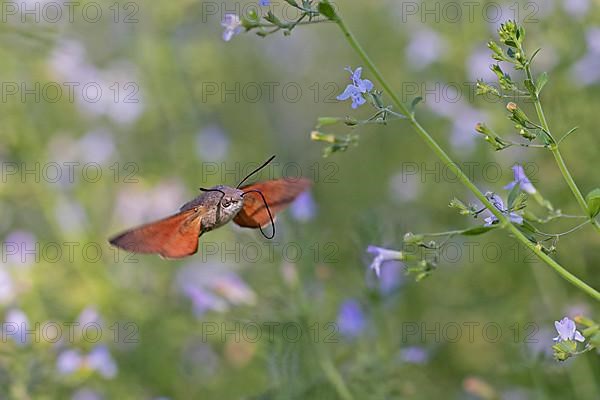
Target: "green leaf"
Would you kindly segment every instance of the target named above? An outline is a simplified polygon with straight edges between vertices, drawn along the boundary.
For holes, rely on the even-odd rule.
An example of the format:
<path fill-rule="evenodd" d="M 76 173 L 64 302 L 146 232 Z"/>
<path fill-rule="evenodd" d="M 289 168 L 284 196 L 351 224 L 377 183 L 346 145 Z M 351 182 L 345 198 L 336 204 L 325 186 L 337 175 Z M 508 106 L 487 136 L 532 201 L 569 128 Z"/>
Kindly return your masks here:
<path fill-rule="evenodd" d="M 485 226 L 481 225 L 483 226 L 476 226 L 465 230 L 461 232 L 461 235 L 468 236 L 473 236 L 483 234 L 488 232 L 498 227 L 493 225 L 491 226 Z"/>
<path fill-rule="evenodd" d="M 530 223 L 526 220 L 524 220 L 522 225 L 517 225 L 517 227 L 527 238 L 530 242 L 535 243 L 537 244 L 537 240 L 535 236 L 534 235 L 536 231 L 536 228 Z"/>
<path fill-rule="evenodd" d="M 586 201 L 588 206 L 588 210 L 589 214 L 592 218 L 596 216 L 600 213 L 600 188 L 597 188 L 588 193 L 586 197 Z"/>
<path fill-rule="evenodd" d="M 515 184 L 511 190 L 508 196 L 508 209 L 511 210 L 512 210 L 514 202 L 516 199 L 520 191 L 520 186 L 519 184 Z"/>
<path fill-rule="evenodd" d="M 423 244 L 424 235 L 418 234 L 414 234 L 411 232 L 407 232 L 404 236 L 403 240 L 405 243 L 414 244 L 419 244 L 417 245 Z"/>
<path fill-rule="evenodd" d="M 317 124 L 316 128 L 318 129 L 324 126 L 331 125 L 344 121 L 344 119 L 343 118 L 335 117 L 319 117 L 317 120 Z"/>
<path fill-rule="evenodd" d="M 574 127 L 566 133 L 559 139 L 558 144 L 559 144 L 570 135 L 575 132 L 578 128 L 579 127 Z"/>
<path fill-rule="evenodd" d="M 541 50 L 541 48 L 537 48 L 539 49 L 536 49 L 530 58 L 529 61 L 530 65 L 533 61 L 533 60 L 538 54 Z"/>
<path fill-rule="evenodd" d="M 334 8 L 333 7 L 329 2 L 325 2 L 321 1 L 318 6 L 318 9 L 319 13 L 323 15 L 332 21 L 337 21 L 338 18 Z"/>
<path fill-rule="evenodd" d="M 543 72 L 538 78 L 537 82 L 536 83 L 537 94 L 539 95 L 543 88 L 546 84 L 547 83 L 549 78 L 547 73 L 545 72 Z"/>
<path fill-rule="evenodd" d="M 275 25 L 279 27 L 283 27 L 284 25 L 282 21 L 270 11 L 269 11 L 265 17 L 263 18 L 267 21 L 270 22 Z"/>
<path fill-rule="evenodd" d="M 538 133 L 541 137 L 545 145 L 547 146 L 551 145 L 555 143 L 554 139 L 544 130 L 542 129 L 537 129 Z"/>
<path fill-rule="evenodd" d="M 524 82 L 525 87 L 533 98 L 537 98 L 537 90 L 532 81 L 528 79 L 527 78 Z"/>
<path fill-rule="evenodd" d="M 411 103 L 410 107 L 410 111 L 413 116 L 415 111 L 416 106 L 424 99 L 420 96 L 419 96 L 415 98 L 414 98 Z"/>

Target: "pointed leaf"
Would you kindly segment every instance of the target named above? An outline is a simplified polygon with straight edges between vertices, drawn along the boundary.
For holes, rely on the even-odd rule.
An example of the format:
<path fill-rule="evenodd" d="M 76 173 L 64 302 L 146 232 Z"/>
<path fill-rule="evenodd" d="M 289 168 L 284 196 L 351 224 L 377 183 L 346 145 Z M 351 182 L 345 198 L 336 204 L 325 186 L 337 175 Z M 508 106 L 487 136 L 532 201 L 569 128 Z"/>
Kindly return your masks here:
<path fill-rule="evenodd" d="M 415 114 L 414 113 L 416 106 L 424 99 L 420 96 L 419 96 L 415 98 L 411 101 L 410 110 L 411 114 Z"/>
<path fill-rule="evenodd" d="M 527 79 L 524 82 L 524 84 L 527 90 L 533 98 L 536 98 L 537 96 L 537 90 L 531 80 Z"/>
<path fill-rule="evenodd" d="M 476 226 L 465 230 L 461 232 L 461 235 L 469 236 L 473 236 L 483 234 L 488 232 L 498 227 L 496 225 L 488 226 L 480 225 L 482 226 Z"/>
<path fill-rule="evenodd" d="M 549 78 L 547 73 L 545 72 L 543 72 L 538 78 L 537 82 L 536 83 L 537 93 L 539 96 L 539 94 L 548 81 Z"/>
<path fill-rule="evenodd" d="M 513 187 L 510 192 L 508 196 L 508 210 L 512 210 L 514 202 L 516 199 L 520 191 L 520 184 L 516 183 Z"/>
<path fill-rule="evenodd" d="M 332 21 L 336 21 L 338 17 L 332 5 L 328 2 L 321 1 L 318 6 L 318 9 L 319 13 L 323 15 Z"/>
<path fill-rule="evenodd" d="M 597 188 L 588 193 L 587 197 L 586 195 L 586 200 L 590 217 L 594 217 L 598 215 L 600 212 L 600 188 Z"/>

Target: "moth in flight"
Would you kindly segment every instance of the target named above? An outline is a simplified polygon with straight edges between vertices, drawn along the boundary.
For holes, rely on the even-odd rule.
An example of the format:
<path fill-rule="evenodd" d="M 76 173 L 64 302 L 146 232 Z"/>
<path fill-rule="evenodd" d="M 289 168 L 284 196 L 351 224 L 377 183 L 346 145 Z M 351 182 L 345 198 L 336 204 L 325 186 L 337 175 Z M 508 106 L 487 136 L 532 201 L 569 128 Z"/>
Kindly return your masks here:
<path fill-rule="evenodd" d="M 244 182 L 271 162 L 276 156 L 272 156 L 269 160 L 246 176 L 235 188 L 223 185 L 219 185 L 208 189 L 200 188 L 202 192 L 199 196 L 183 205 L 178 213 L 169 217 L 128 230 L 110 239 L 109 244 L 136 253 L 158 254 L 162 257 L 172 259 L 181 258 L 195 254 L 198 248 L 198 238 L 203 234 L 226 224 L 231 221 L 242 227 L 259 229 L 270 240 L 275 234 L 274 216 L 288 206 L 297 196 L 310 187 L 311 181 L 304 178 L 282 178 L 264 181 L 242 186 Z M 269 237 L 261 229 L 270 222 L 272 226 L 272 233 Z"/>

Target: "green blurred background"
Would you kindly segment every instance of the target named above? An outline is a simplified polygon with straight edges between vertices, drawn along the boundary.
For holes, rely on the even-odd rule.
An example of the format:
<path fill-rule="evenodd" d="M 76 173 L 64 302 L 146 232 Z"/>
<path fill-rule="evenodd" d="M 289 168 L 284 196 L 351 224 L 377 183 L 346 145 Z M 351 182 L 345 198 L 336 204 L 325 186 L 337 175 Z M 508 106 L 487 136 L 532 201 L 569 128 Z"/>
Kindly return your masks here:
<path fill-rule="evenodd" d="M 452 197 L 473 200 L 452 178 L 404 122 L 361 128 L 359 147 L 322 159 L 322 146 L 308 138 L 318 116 L 369 116 L 366 106 L 353 112 L 349 103 L 334 100 L 349 81 L 345 66 L 358 67 L 360 62 L 332 23 L 298 28 L 290 36 L 242 34 L 224 43 L 220 23 L 226 12 L 245 13 L 256 3 L 184 1 L 82 2 L 59 18 L 48 2 L 3 3 L 0 45 L 2 94 L 0 125 L 2 265 L 0 271 L 0 316 L 4 322 L 0 356 L 0 398 L 21 399 L 397 399 L 489 399 L 600 398 L 600 368 L 594 351 L 560 364 L 552 360 L 553 320 L 582 313 L 594 316 L 598 306 L 498 231 L 466 241 L 455 239 L 432 276 L 418 283 L 399 264 L 386 263 L 380 280 L 369 269 L 368 245 L 400 249 L 404 233 L 446 231 L 482 222 L 464 219 L 446 205 Z M 337 3 L 339 10 L 373 59 L 407 102 L 419 94 L 425 98 L 416 115 L 459 163 L 472 162 L 472 177 L 481 189 L 499 191 L 512 180 L 511 165 L 523 162 L 538 190 L 566 213 L 580 213 L 549 152 L 517 149 L 496 153 L 472 129 L 481 120 L 506 135 L 512 131 L 502 103 L 475 98 L 473 86 L 478 76 L 491 80 L 486 42 L 494 37 L 498 23 L 515 17 L 525 24 L 528 49 L 542 48 L 534 70 L 551 74 L 542 99 L 554 133 L 580 128 L 562 147 L 568 164 L 584 194 L 597 185 L 597 106 L 600 102 L 600 4 L 595 0 L 564 0 L 511 3 L 476 1 L 471 10 L 462 3 L 390 1 Z M 122 229 L 173 213 L 202 186 L 235 185 L 250 169 L 273 154 L 278 162 L 263 178 L 300 174 L 315 180 L 312 190 L 279 217 L 273 245 L 256 232 L 229 226 L 202 237 L 199 254 L 178 262 L 114 251 L 106 239 Z M 597 239 L 589 227 L 560 240 L 556 258 L 593 287 L 599 287 Z M 556 233 L 573 226 L 569 220 L 544 227 Z M 263 337 L 252 341 L 251 324 L 259 325 Z M 31 330 L 24 338 L 10 329 L 16 325 Z M 287 10 L 283 1 L 271 3 L 276 13 Z"/>

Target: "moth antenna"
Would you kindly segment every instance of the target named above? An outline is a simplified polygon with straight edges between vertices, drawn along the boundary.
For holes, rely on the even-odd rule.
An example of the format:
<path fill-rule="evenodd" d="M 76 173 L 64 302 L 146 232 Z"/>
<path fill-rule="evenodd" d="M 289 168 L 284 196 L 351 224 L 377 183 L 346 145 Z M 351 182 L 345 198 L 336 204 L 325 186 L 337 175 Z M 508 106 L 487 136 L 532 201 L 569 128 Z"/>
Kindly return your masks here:
<path fill-rule="evenodd" d="M 220 192 L 222 194 L 221 199 L 222 200 L 225 196 L 226 195 L 225 192 L 219 189 L 212 189 L 202 188 L 202 187 L 198 189 L 203 192 Z"/>
<path fill-rule="evenodd" d="M 243 179 L 236 187 L 236 189 L 240 189 L 238 188 L 249 178 L 254 174 L 262 169 L 270 163 L 275 157 L 275 155 L 273 155 L 264 163 L 259 167 L 254 170 Z"/>
<path fill-rule="evenodd" d="M 273 218 L 271 213 L 270 208 L 263 194 L 260 190 L 254 189 L 252 189 L 247 191 L 242 194 L 242 197 L 247 194 L 253 192 L 258 193 L 261 197 L 266 207 L 270 220 L 272 227 L 272 234 L 270 237 L 265 234 L 260 225 L 259 228 L 262 235 L 267 239 L 273 239 L 275 235 L 275 227 Z M 272 160 L 274 156 L 269 160 L 270 161 Z"/>

